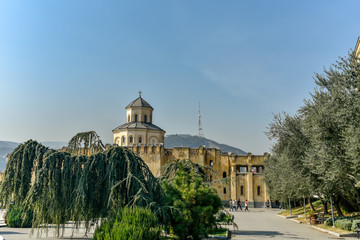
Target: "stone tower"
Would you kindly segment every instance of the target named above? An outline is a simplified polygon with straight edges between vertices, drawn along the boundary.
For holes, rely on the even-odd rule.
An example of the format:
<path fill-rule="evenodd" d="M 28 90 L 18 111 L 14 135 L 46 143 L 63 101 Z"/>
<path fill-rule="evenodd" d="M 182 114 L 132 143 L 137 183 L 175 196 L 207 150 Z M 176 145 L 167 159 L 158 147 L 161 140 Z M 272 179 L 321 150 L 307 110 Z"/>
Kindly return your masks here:
<path fill-rule="evenodd" d="M 151 144 L 156 145 L 154 144 L 164 143 L 164 139 L 165 131 L 160 128 L 152 123 L 153 114 L 153 110 L 152 106 L 141 97 L 141 90 L 139 93 L 139 97 L 126 106 L 126 123 L 119 126 L 112 131 L 114 134 L 113 143 L 122 146 L 131 146 L 135 144 L 143 144 L 147 145 Z"/>

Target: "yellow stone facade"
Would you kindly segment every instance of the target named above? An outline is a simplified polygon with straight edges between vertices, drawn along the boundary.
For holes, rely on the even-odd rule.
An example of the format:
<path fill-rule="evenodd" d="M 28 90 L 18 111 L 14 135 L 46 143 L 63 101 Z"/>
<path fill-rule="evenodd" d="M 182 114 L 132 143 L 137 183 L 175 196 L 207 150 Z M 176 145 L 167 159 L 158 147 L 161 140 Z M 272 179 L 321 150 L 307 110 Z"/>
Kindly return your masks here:
<path fill-rule="evenodd" d="M 263 172 L 264 167 L 263 162 L 268 156 L 267 152 L 263 155 L 253 155 L 249 153 L 245 156 L 239 156 L 232 153 L 225 153 L 218 149 L 212 148 L 205 148 L 201 146 L 195 150 L 188 147 L 176 147 L 172 149 L 164 149 L 164 131 L 160 129 L 154 132 L 162 136 L 159 141 L 154 144 L 150 141 L 140 143 L 136 142 L 132 144 L 122 144 L 121 138 L 130 134 L 137 136 L 146 136 L 149 130 L 140 125 L 138 129 L 120 127 L 124 124 L 113 130 L 114 136 L 114 144 L 127 147 L 143 159 L 155 176 L 161 176 L 161 167 L 168 163 L 177 160 L 187 159 L 199 164 L 213 167 L 217 174 L 209 174 L 209 178 L 212 182 L 220 197 L 224 201 L 228 201 L 231 199 L 239 199 L 243 202 L 247 199 L 250 207 L 263 207 L 266 200 L 271 198 L 267 195 Z M 132 127 L 137 128 L 134 124 L 135 120 L 133 108 L 131 104 L 137 101 L 137 105 L 141 104 L 137 98 L 126 107 L 126 114 L 127 124 L 133 122 Z M 138 116 L 136 120 L 139 121 L 139 116 L 141 111 L 141 107 L 137 106 L 137 112 Z M 149 104 L 145 101 L 144 110 L 149 109 Z"/>

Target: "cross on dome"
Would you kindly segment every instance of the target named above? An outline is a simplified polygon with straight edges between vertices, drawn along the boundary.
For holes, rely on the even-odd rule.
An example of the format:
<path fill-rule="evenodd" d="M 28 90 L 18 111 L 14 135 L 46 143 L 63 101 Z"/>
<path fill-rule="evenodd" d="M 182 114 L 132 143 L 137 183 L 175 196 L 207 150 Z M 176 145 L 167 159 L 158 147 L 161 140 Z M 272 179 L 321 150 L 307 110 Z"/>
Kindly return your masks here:
<path fill-rule="evenodd" d="M 141 90 L 137 93 L 139 93 L 139 97 L 141 97 L 142 91 Z"/>

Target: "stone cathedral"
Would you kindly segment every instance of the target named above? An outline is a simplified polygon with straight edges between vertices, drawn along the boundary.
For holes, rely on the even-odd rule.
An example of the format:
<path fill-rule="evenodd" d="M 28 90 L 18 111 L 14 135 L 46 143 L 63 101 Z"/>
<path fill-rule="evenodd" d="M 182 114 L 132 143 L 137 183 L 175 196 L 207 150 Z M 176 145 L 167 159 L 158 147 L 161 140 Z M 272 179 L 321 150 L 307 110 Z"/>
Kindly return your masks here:
<path fill-rule="evenodd" d="M 263 172 L 263 162 L 268 156 L 267 152 L 262 155 L 253 155 L 250 153 L 240 156 L 213 148 L 205 148 L 201 146 L 195 150 L 188 147 L 178 147 L 171 149 L 164 149 L 164 139 L 165 131 L 159 127 L 153 124 L 153 107 L 146 101 L 142 98 L 140 90 L 139 97 L 126 106 L 126 122 L 113 130 L 113 143 L 130 149 L 142 158 L 155 176 L 161 175 L 161 167 L 169 162 L 180 159 L 188 159 L 196 163 L 213 167 L 219 173 L 215 175 L 209 175 L 209 179 L 213 182 L 214 187 L 223 201 L 228 201 L 231 199 L 239 199 L 243 202 L 247 199 L 250 207 L 263 207 L 265 201 L 271 197 L 267 195 Z M 219 179 L 228 179 L 221 184 L 217 183 Z"/>

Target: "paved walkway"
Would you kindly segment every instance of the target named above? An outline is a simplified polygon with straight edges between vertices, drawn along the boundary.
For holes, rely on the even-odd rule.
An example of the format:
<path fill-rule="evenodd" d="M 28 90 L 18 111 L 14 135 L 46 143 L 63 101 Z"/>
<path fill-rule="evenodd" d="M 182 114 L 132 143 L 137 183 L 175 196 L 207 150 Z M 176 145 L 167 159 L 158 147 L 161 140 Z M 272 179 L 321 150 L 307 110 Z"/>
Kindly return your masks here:
<path fill-rule="evenodd" d="M 235 216 L 234 220 L 238 226 L 238 230 L 233 231 L 232 239 L 245 239 L 249 240 L 272 239 L 295 239 L 299 240 L 310 239 L 318 240 L 333 239 L 349 239 L 354 240 L 357 238 L 342 238 L 338 237 L 312 229 L 309 225 L 296 223 L 277 216 L 275 215 L 280 211 L 271 209 L 269 212 L 264 209 L 258 209 L 250 209 L 250 212 L 238 211 L 240 212 L 231 212 Z M 232 226 L 230 229 L 232 230 Z"/>
<path fill-rule="evenodd" d="M 49 229 L 48 233 L 42 232 L 38 232 L 36 228 L 34 231 L 34 234 L 30 235 L 31 229 L 32 228 L 16 228 L 0 227 L 0 240 L 2 240 L 1 237 L 6 240 L 18 240 L 39 239 L 50 239 L 54 240 L 55 239 L 59 239 L 63 240 L 68 239 L 92 239 L 93 234 L 92 234 L 94 229 L 90 230 L 92 231 L 84 237 L 85 233 L 84 228 L 81 228 L 77 231 L 73 232 L 73 225 L 69 224 L 68 223 L 65 227 L 65 231 L 63 237 L 59 238 L 55 238 L 55 229 Z M 37 234 L 40 233 L 40 235 Z"/>
<path fill-rule="evenodd" d="M 332 239 L 354 240 L 357 238 L 340 238 L 312 229 L 309 225 L 296 223 L 277 216 L 275 215 L 280 211 L 276 210 L 265 211 L 265 209 L 250 209 L 250 212 L 245 212 L 241 211 L 237 212 L 230 212 L 235 215 L 235 221 L 238 226 L 238 230 L 233 231 L 232 239 L 252 240 L 269 239 L 279 240 L 284 239 L 304 240 L 309 239 L 319 240 Z M 34 235 L 29 234 L 32 229 L 26 228 L 16 228 L 0 227 L 0 235 L 6 240 L 20 240 L 37 239 L 36 229 Z M 84 238 L 84 232 L 83 229 L 73 235 L 73 239 L 91 239 L 92 233 L 88 234 L 88 238 Z M 63 239 L 71 239 L 72 231 L 72 225 L 66 225 L 65 232 Z M 51 229 L 47 236 L 44 232 L 40 237 L 40 239 L 60 239 L 54 237 L 54 229 Z"/>

